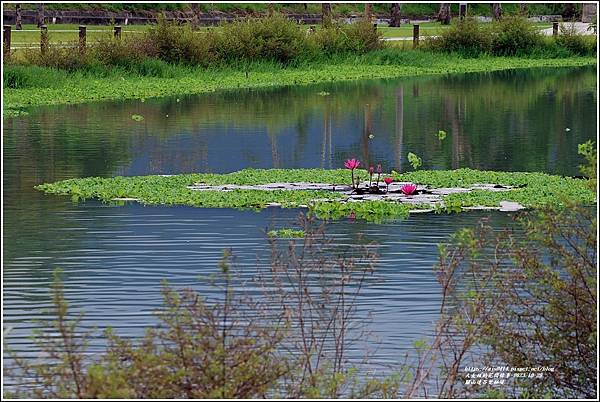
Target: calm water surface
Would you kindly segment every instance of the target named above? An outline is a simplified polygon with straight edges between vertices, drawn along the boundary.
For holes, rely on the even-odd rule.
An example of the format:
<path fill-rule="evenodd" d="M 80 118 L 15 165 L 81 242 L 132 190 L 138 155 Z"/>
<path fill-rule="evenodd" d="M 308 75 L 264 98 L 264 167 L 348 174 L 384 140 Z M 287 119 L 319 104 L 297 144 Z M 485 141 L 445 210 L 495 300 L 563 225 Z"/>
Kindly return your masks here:
<path fill-rule="evenodd" d="M 29 338 L 36 319 L 48 319 L 45 310 L 50 304 L 49 287 L 54 267 L 63 267 L 67 299 L 74 310 L 85 312 L 84 326 L 102 329 L 109 325 L 124 336 L 140 335 L 143 327 L 156 323 L 152 313 L 160 304 L 160 279 L 168 279 L 174 286 L 193 285 L 209 296 L 215 291 L 198 275 L 215 273 L 224 248 L 232 247 L 241 276 L 251 276 L 255 269 L 257 256 L 269 256 L 264 230 L 294 226 L 298 210 L 271 209 L 260 212 L 179 207 L 108 206 L 95 201 L 73 204 L 68 198 L 44 195 L 32 189 L 35 184 L 73 177 L 157 174 L 188 172 L 229 172 L 245 168 L 339 168 L 348 157 L 358 157 L 364 164 L 381 162 L 385 169 L 408 170 L 406 154 L 411 151 L 422 157 L 425 169 L 471 168 L 516 171 L 541 171 L 565 175 L 578 175 L 577 144 L 595 137 L 597 105 L 595 68 L 544 69 L 330 84 L 296 88 L 234 92 L 197 96 L 40 108 L 23 117 L 4 119 L 4 290 L 4 326 L 12 328 L 5 339 L 14 350 L 27 356 L 38 355 Z M 371 316 L 373 362 L 394 366 L 416 341 L 431 332 L 441 297 L 432 268 L 437 258 L 437 245 L 461 227 L 474 225 L 481 217 L 489 216 L 496 228 L 510 226 L 509 214 L 474 212 L 451 216 L 427 214 L 412 216 L 404 221 L 377 225 L 350 221 L 332 222 L 326 230 L 341 244 L 353 245 L 360 235 L 379 244 L 378 280 L 368 285 L 359 300 L 359 316 Z M 131 114 L 142 114 L 146 119 L 139 123 L 130 119 Z M 444 142 L 437 139 L 438 129 L 449 133 Z M 97 339 L 91 349 L 101 347 Z M 357 345 L 356 356 L 363 356 Z"/>

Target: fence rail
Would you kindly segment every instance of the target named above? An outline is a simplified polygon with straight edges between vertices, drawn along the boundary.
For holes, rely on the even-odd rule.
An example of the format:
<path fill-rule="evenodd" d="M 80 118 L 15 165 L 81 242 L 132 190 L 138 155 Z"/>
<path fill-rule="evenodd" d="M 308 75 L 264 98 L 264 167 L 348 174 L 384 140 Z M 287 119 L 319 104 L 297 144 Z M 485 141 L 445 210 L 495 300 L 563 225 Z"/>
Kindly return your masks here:
<path fill-rule="evenodd" d="M 78 30 L 56 30 L 48 31 L 48 27 L 46 25 L 42 25 L 39 30 L 40 34 L 40 38 L 39 47 L 43 55 L 46 52 L 50 45 L 49 38 L 49 33 L 78 33 L 77 44 L 53 44 L 52 47 L 67 48 L 78 48 L 80 52 L 85 52 L 87 45 L 87 32 L 95 32 L 110 33 L 112 30 L 88 30 L 86 25 L 80 25 Z M 12 42 L 12 25 L 3 25 L 3 46 L 4 56 L 9 56 L 11 51 L 11 50 L 22 49 L 30 49 L 38 47 L 26 42 Z M 123 31 L 120 25 L 113 26 L 112 32 L 115 39 L 121 39 L 122 32 L 135 33 L 143 33 L 140 31 L 132 31 L 134 30 Z M 38 30 L 21 30 L 21 32 L 38 32 Z"/>

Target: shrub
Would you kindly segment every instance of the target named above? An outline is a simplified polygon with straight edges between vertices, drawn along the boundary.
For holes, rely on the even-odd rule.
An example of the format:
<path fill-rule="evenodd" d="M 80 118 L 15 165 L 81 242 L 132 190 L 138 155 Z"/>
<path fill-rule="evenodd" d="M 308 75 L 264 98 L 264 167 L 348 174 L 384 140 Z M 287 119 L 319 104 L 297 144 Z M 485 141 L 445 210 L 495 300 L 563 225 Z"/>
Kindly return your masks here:
<path fill-rule="evenodd" d="M 298 24 L 280 15 L 273 15 L 259 20 L 240 20 L 223 25 L 221 30 L 217 35 L 217 48 L 221 58 L 229 61 L 246 60 L 267 60 L 287 63 L 302 56 L 311 55 L 312 49 L 306 34 Z"/>
<path fill-rule="evenodd" d="M 37 49 L 25 49 L 23 53 L 24 64 L 29 64 L 38 66 L 55 68 L 72 71 L 86 67 L 93 63 L 93 58 L 89 50 L 81 55 L 77 49 L 77 44 L 60 44 L 49 46 L 44 53 Z"/>
<path fill-rule="evenodd" d="M 556 39 L 556 43 L 566 49 L 572 54 L 577 55 L 593 55 L 596 51 L 596 35 L 589 36 L 585 36 L 578 33 L 574 24 L 561 24 L 560 29 L 560 34 Z"/>
<path fill-rule="evenodd" d="M 381 35 L 373 26 L 369 21 L 362 20 L 351 24 L 337 24 L 330 27 L 318 30 L 314 35 L 314 39 L 319 49 L 324 53 L 330 55 L 340 53 L 363 53 L 382 48 Z"/>
<path fill-rule="evenodd" d="M 156 47 L 152 46 L 147 46 L 150 42 L 141 38 L 131 39 L 126 37 L 120 40 L 109 37 L 100 39 L 92 49 L 92 53 L 95 60 L 102 64 L 112 66 L 128 66 L 142 61 L 150 57 L 156 57 L 158 54 Z"/>
<path fill-rule="evenodd" d="M 525 19 L 517 16 L 509 16 L 503 18 L 493 24 L 492 41 L 492 52 L 497 55 L 506 56 L 520 54 L 527 54 L 532 52 L 541 41 L 541 34 L 536 30 L 534 26 Z"/>
<path fill-rule="evenodd" d="M 142 38 L 144 50 L 146 54 L 157 57 L 164 61 L 171 63 L 177 63 L 198 64 L 206 66 L 217 61 L 217 55 L 215 47 L 215 38 L 214 34 L 210 32 L 206 33 L 194 32 L 189 24 L 183 25 L 178 25 L 168 21 L 163 17 L 159 17 L 157 25 L 148 31 L 148 33 Z"/>
<path fill-rule="evenodd" d="M 342 29 L 346 37 L 347 51 L 359 53 L 364 53 L 381 48 L 382 46 L 381 35 L 369 21 L 361 20 L 360 21 L 347 25 Z"/>
<path fill-rule="evenodd" d="M 454 235 L 449 246 L 441 246 L 438 276 L 444 292 L 436 345 L 441 356 L 454 356 L 440 368 L 449 374 L 439 398 L 454 398 L 472 393 L 473 388 L 464 387 L 465 374 L 460 368 L 489 362 L 495 366 L 549 368 L 539 376 L 513 379 L 515 385 L 503 388 L 506 397 L 527 398 L 596 398 L 597 314 L 597 225 L 595 209 L 565 199 L 566 208 L 550 206 L 538 211 L 518 216 L 520 233 L 514 233 L 510 230 L 498 233 L 484 220 L 476 230 L 464 229 Z M 596 190 L 596 149 L 593 141 L 579 145 L 579 153 L 585 157 L 587 164 L 581 171 L 590 177 L 588 185 Z M 498 390 L 484 385 L 476 388 L 478 392 Z"/>
<path fill-rule="evenodd" d="M 484 26 L 473 18 L 467 18 L 452 24 L 450 28 L 442 32 L 438 37 L 428 41 L 429 46 L 435 50 L 449 52 L 456 52 L 468 57 L 476 57 L 484 53 L 490 53 L 492 46 L 492 39 L 489 29 Z"/>

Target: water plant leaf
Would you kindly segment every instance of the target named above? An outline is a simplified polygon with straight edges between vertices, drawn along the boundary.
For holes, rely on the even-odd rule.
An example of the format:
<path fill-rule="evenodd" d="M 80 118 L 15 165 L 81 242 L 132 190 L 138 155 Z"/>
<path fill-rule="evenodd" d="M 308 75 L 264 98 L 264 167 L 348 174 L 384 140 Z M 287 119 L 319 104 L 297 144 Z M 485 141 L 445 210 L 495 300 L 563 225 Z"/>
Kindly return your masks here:
<path fill-rule="evenodd" d="M 417 170 L 421 165 L 422 167 L 422 159 L 415 154 L 411 152 L 409 152 L 407 156 L 409 162 L 413 168 L 415 170 Z"/>

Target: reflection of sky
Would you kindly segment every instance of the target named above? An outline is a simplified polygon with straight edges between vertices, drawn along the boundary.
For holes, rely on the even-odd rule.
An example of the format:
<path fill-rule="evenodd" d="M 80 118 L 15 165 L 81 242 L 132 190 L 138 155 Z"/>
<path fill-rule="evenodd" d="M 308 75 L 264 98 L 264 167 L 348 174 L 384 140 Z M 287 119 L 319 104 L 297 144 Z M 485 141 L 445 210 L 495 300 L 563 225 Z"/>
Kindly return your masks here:
<path fill-rule="evenodd" d="M 440 93 L 436 86 L 426 81 L 409 85 L 401 80 L 373 83 L 380 91 L 363 101 L 360 97 L 344 108 L 326 107 L 320 103 L 312 110 L 286 121 L 280 117 L 290 111 L 283 109 L 262 110 L 253 117 L 251 107 L 232 113 L 226 122 L 211 118 L 200 119 L 188 124 L 194 117 L 195 111 L 216 106 L 205 96 L 187 97 L 185 110 L 178 109 L 179 104 L 165 106 L 170 117 L 158 130 L 150 126 L 141 141 L 134 141 L 131 148 L 132 162 L 120 168 L 118 173 L 128 175 L 200 171 L 207 172 L 228 172 L 250 167 L 264 168 L 341 167 L 345 158 L 356 157 L 371 164 L 382 163 L 385 169 L 407 170 L 406 154 L 413 151 L 423 158 L 424 168 L 445 169 L 461 167 L 495 170 L 532 170 L 571 175 L 578 174 L 577 166 L 582 162 L 576 154 L 577 144 L 594 137 L 596 104 L 587 90 L 567 94 L 557 102 L 555 92 L 538 90 L 535 78 L 523 82 L 522 93 L 531 94 L 532 101 L 514 105 L 477 92 L 478 80 L 464 82 L 464 86 L 473 86 L 473 91 Z M 259 91 L 244 95 L 258 98 L 278 95 Z M 437 140 L 436 133 L 443 128 L 448 134 L 444 141 Z M 343 88 L 337 87 L 333 96 L 343 97 Z M 298 89 L 300 97 L 307 97 L 307 88 Z M 295 91 L 287 89 L 282 96 L 293 97 Z M 168 138 L 160 137 L 160 131 L 169 130 Z M 348 82 L 346 91 L 353 92 L 353 84 Z"/>

